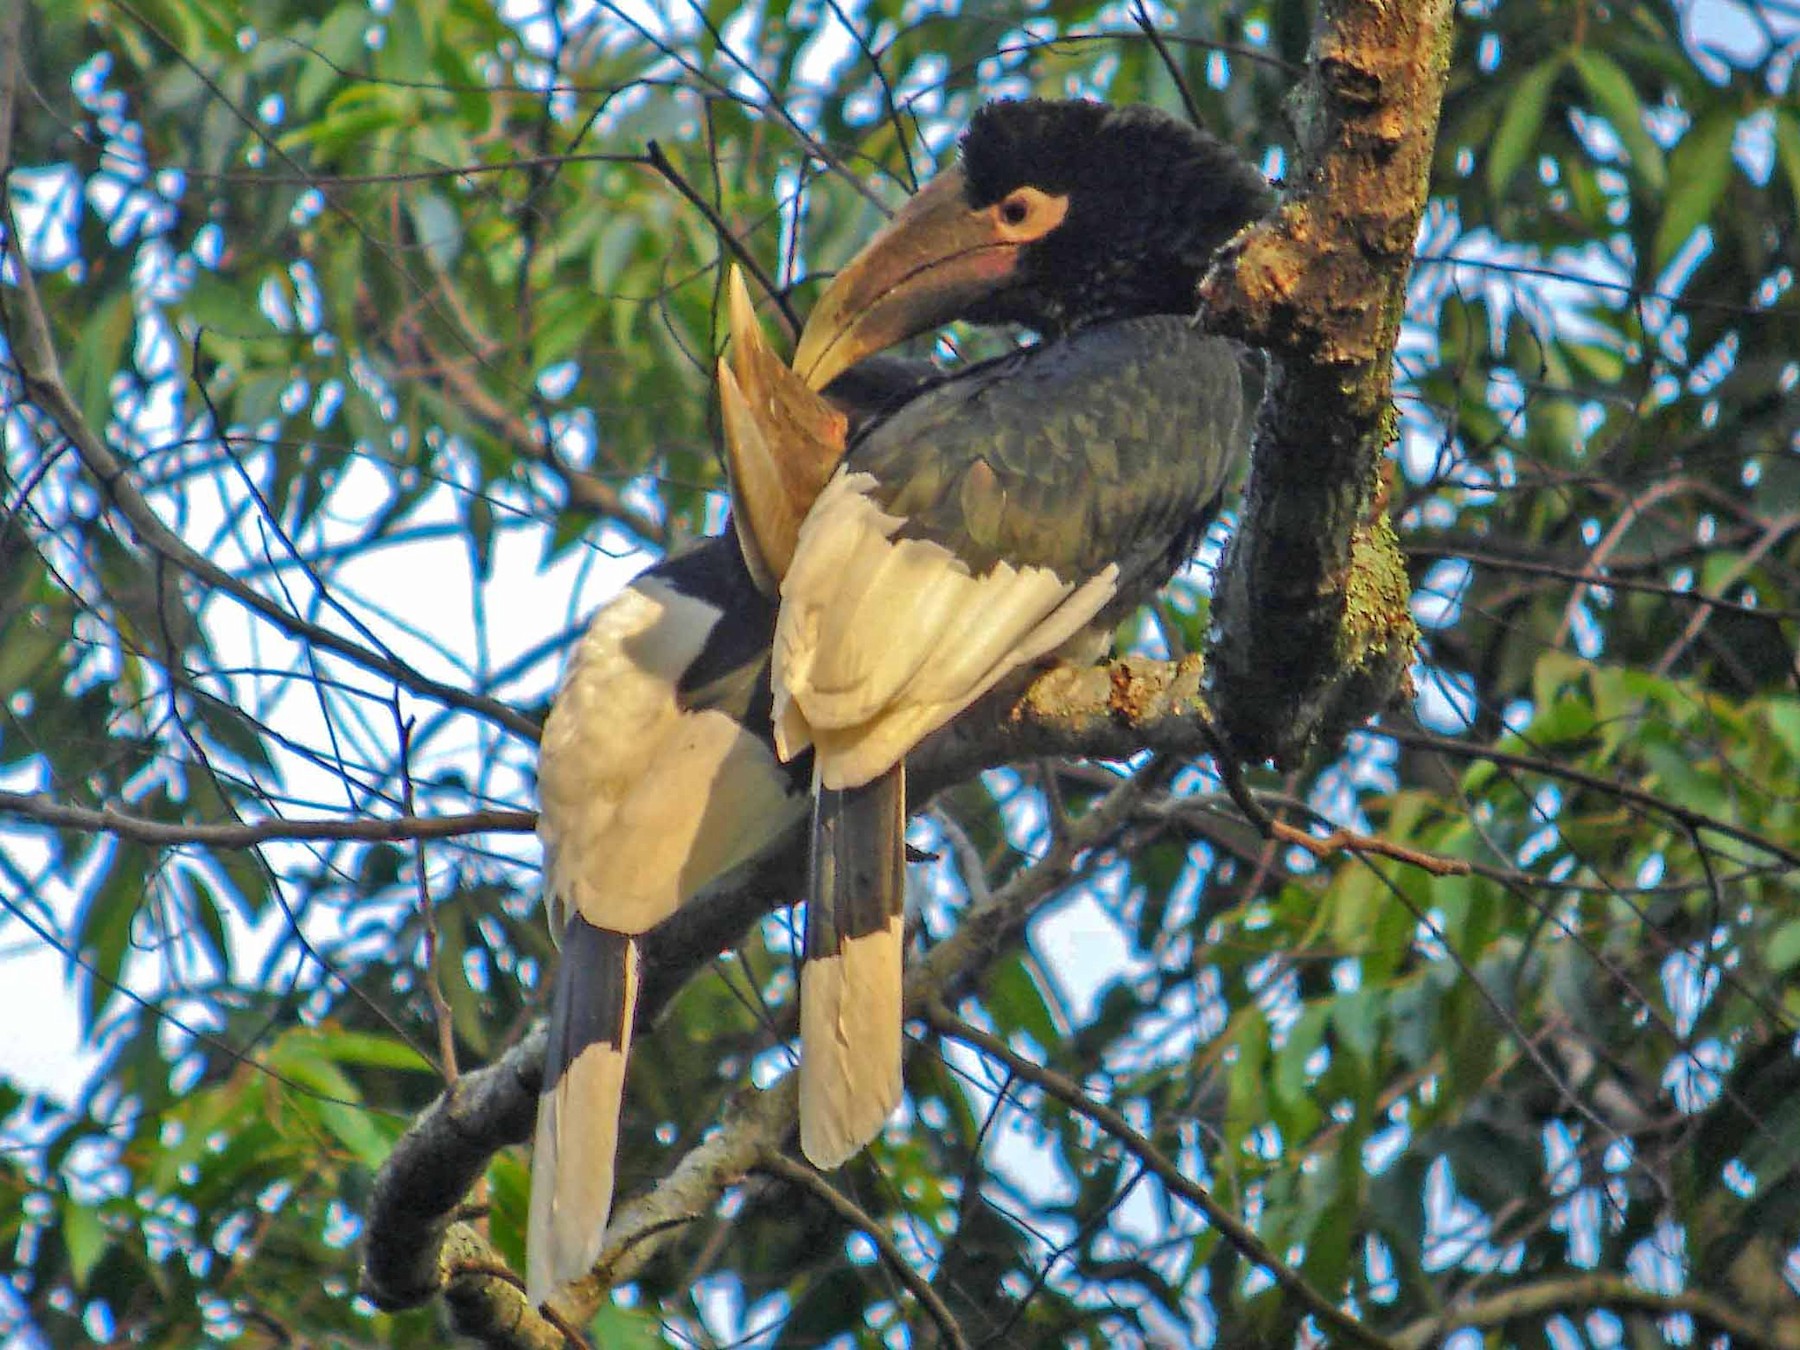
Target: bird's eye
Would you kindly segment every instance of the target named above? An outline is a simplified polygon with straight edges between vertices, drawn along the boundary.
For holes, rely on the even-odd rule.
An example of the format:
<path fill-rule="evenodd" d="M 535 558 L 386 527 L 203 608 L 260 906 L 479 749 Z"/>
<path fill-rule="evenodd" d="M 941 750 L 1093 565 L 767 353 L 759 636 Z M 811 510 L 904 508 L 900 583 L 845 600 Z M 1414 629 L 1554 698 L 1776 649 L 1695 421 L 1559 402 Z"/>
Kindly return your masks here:
<path fill-rule="evenodd" d="M 1028 243 L 1044 237 L 1061 224 L 1069 208 L 1069 197 L 1050 194 L 1032 186 L 1020 186 L 990 207 L 994 225 L 1002 237 L 1014 244 Z"/>

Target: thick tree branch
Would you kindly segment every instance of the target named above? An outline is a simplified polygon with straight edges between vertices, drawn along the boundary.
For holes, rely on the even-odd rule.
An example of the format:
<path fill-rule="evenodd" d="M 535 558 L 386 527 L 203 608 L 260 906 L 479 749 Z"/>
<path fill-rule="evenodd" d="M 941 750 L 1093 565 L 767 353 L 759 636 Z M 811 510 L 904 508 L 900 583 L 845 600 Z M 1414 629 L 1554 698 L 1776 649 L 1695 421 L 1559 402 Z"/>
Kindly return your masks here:
<path fill-rule="evenodd" d="M 423 1113 L 397 1143 L 377 1177 L 368 1208 L 363 1255 L 362 1292 L 380 1308 L 393 1309 L 416 1306 L 447 1290 L 458 1278 L 446 1240 L 469 1191 L 500 1147 L 525 1138 L 535 1117 L 545 1038 L 541 1027 L 495 1063 L 464 1075 Z M 478 1291 L 467 1295 L 474 1302 L 483 1302 Z M 522 1341 L 496 1341 L 500 1344 L 527 1344 Z"/>
<path fill-rule="evenodd" d="M 1452 7 L 1448 0 L 1395 5 L 1371 0 L 1327 0 L 1321 16 L 1308 80 L 1298 96 L 1299 145 L 1292 190 L 1277 213 L 1236 240 L 1201 289 L 1211 326 L 1269 352 L 1272 366 L 1240 521 L 1219 579 L 1213 684 L 1220 724 L 1239 758 L 1293 763 L 1389 704 L 1405 682 L 1418 632 L 1409 612 L 1405 563 L 1386 515 L 1380 468 L 1384 447 L 1393 437 L 1392 366 L 1412 252 L 1426 195 L 1448 63 Z"/>

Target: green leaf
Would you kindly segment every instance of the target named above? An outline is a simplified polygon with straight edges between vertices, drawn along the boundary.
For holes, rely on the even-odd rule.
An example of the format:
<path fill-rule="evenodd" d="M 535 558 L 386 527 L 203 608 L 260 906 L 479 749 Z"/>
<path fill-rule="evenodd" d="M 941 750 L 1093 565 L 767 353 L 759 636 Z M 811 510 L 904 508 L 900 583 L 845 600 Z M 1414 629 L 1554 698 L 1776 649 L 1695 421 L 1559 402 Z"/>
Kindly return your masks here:
<path fill-rule="evenodd" d="M 1595 731 L 1596 723 L 1594 711 L 1586 700 L 1572 697 L 1558 699 L 1535 718 L 1531 724 L 1529 738 L 1535 744 L 1543 746 L 1566 744 L 1583 741 Z"/>
<path fill-rule="evenodd" d="M 1774 119 L 1774 137 L 1778 159 L 1786 176 L 1796 208 L 1800 210 L 1800 115 L 1788 107 L 1776 111 Z"/>
<path fill-rule="evenodd" d="M 430 1073 L 436 1074 L 436 1067 L 415 1048 L 388 1036 L 326 1027 L 318 1031 L 318 1044 L 320 1051 L 338 1063 Z"/>
<path fill-rule="evenodd" d="M 1709 221 L 1729 181 L 1733 168 L 1731 145 L 1738 125 L 1734 113 L 1721 109 L 1691 128 L 1670 155 L 1669 174 L 1671 185 L 1655 237 L 1652 253 L 1654 271 L 1660 273 L 1696 230 Z"/>
<path fill-rule="evenodd" d="M 1789 698 L 1775 698 L 1768 702 L 1765 714 L 1770 727 L 1793 760 L 1800 763 L 1800 700 Z"/>
<path fill-rule="evenodd" d="M 1559 56 L 1541 62 L 1515 84 L 1503 112 L 1488 154 L 1487 179 L 1489 190 L 1496 197 L 1501 196 L 1519 168 L 1535 147 L 1545 114 L 1550 90 L 1563 67 L 1563 58 Z"/>
<path fill-rule="evenodd" d="M 1380 1024 L 1386 1014 L 1382 997 L 1375 988 L 1362 988 L 1340 998 L 1332 1005 L 1331 1020 L 1340 1037 L 1343 1048 L 1372 1064 L 1379 1042 Z"/>
<path fill-rule="evenodd" d="M 115 374 L 129 362 L 129 344 L 135 325 L 130 293 L 121 290 L 96 311 L 83 314 L 74 358 L 70 363 L 70 386 L 88 424 L 98 435 L 103 432 L 111 418 L 113 403 L 112 384 Z"/>
<path fill-rule="evenodd" d="M 1772 973 L 1783 974 L 1800 962 L 1800 919 L 1788 921 L 1775 930 L 1764 945 L 1764 960 Z"/>
<path fill-rule="evenodd" d="M 1623 353 L 1612 345 L 1598 343 L 1565 341 L 1560 346 L 1587 375 L 1606 384 L 1615 384 L 1625 375 L 1626 363 Z"/>
<path fill-rule="evenodd" d="M 301 118 L 314 114 L 323 96 L 344 78 L 342 72 L 359 66 L 368 54 L 363 38 L 369 24 L 369 13 L 361 7 L 343 6 L 334 9 L 320 25 L 312 42 L 312 58 L 304 62 L 294 88 L 294 111 Z"/>
<path fill-rule="evenodd" d="M 153 870 L 151 853 L 140 845 L 121 843 L 113 847 L 102 884 L 92 891 L 78 912 L 75 924 L 75 946 L 88 963 L 82 983 L 82 1026 L 84 1034 L 90 1034 L 122 981 L 125 961 L 131 950 L 131 930 L 145 896 L 146 882 Z"/>
<path fill-rule="evenodd" d="M 337 1139 L 357 1161 L 373 1172 L 385 1160 L 392 1139 L 380 1120 L 359 1102 L 361 1095 L 355 1085 L 334 1062 L 328 1035 L 306 1028 L 284 1037 L 268 1056 L 268 1063 L 288 1078 L 313 1089 L 317 1096 L 291 1095 L 292 1109 L 313 1126 L 321 1127 Z"/>
<path fill-rule="evenodd" d="M 68 1255 L 73 1283 L 79 1289 L 85 1289 L 94 1270 L 112 1241 L 101 1220 L 98 1209 L 70 1198 L 63 1203 L 61 1229 L 64 1245 Z"/>
<path fill-rule="evenodd" d="M 1028 961 L 1021 958 L 998 963 L 990 979 L 988 994 L 988 1006 L 997 1026 L 1007 1032 L 1022 1031 L 1047 1051 L 1061 1042 L 1062 1036 Z"/>
<path fill-rule="evenodd" d="M 1594 102 L 1618 135 L 1631 164 L 1644 186 L 1654 193 L 1661 193 L 1668 179 L 1663 154 L 1644 126 L 1642 104 L 1628 75 L 1610 56 L 1591 47 L 1582 47 L 1572 54 L 1571 61 Z"/>
<path fill-rule="evenodd" d="M 663 1334 L 661 1317 L 652 1309 L 623 1307 L 616 1305 L 605 1305 L 588 1324 L 595 1344 L 626 1350 L 658 1350 L 667 1344 Z"/>

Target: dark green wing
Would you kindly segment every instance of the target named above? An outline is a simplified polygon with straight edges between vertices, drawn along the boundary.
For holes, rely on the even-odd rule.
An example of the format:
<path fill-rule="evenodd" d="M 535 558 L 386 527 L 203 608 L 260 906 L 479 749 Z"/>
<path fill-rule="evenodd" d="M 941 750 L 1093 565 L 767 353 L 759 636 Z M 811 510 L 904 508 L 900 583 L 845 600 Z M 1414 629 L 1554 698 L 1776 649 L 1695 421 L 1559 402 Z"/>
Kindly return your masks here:
<path fill-rule="evenodd" d="M 907 518 L 902 533 L 943 543 L 979 573 L 997 561 L 1044 566 L 1071 580 L 1094 575 L 1114 561 L 1121 567 L 1121 598 L 1134 604 L 1162 583 L 1192 548 L 1248 439 L 1238 349 L 1226 340 L 1204 336 L 1182 317 L 1161 316 L 1113 323 L 979 367 L 916 398 L 860 437 L 847 455 L 850 469 L 872 474 L 880 485 L 873 494 L 891 513 Z"/>

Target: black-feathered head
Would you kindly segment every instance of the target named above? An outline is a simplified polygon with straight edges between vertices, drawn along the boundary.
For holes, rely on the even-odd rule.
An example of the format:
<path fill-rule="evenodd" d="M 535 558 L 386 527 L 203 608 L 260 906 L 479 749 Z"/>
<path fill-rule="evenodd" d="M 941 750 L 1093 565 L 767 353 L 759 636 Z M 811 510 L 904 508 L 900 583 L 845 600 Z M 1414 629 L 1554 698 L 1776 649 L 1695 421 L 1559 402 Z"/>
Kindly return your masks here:
<path fill-rule="evenodd" d="M 1191 310 L 1198 282 L 1220 245 L 1271 207 L 1273 197 L 1263 177 L 1216 137 L 1154 108 L 1085 102 L 1033 100 L 989 104 L 977 113 L 962 137 L 960 165 L 939 175 L 841 272 L 813 312 L 796 353 L 795 368 L 811 379 L 950 319 L 1022 323 L 1053 337 L 1107 319 Z"/>
<path fill-rule="evenodd" d="M 976 114 L 960 142 L 965 199 L 977 210 L 1018 198 L 1014 215 L 1037 193 L 1068 204 L 1057 226 L 1021 250 L 1010 284 L 964 316 L 976 322 L 1017 322 L 1053 334 L 1109 318 L 1192 310 L 1198 283 L 1221 244 L 1269 210 L 1273 196 L 1263 176 L 1216 136 L 1159 110 L 1143 105 L 1110 106 L 1088 101 L 1032 101 L 990 103 Z"/>

